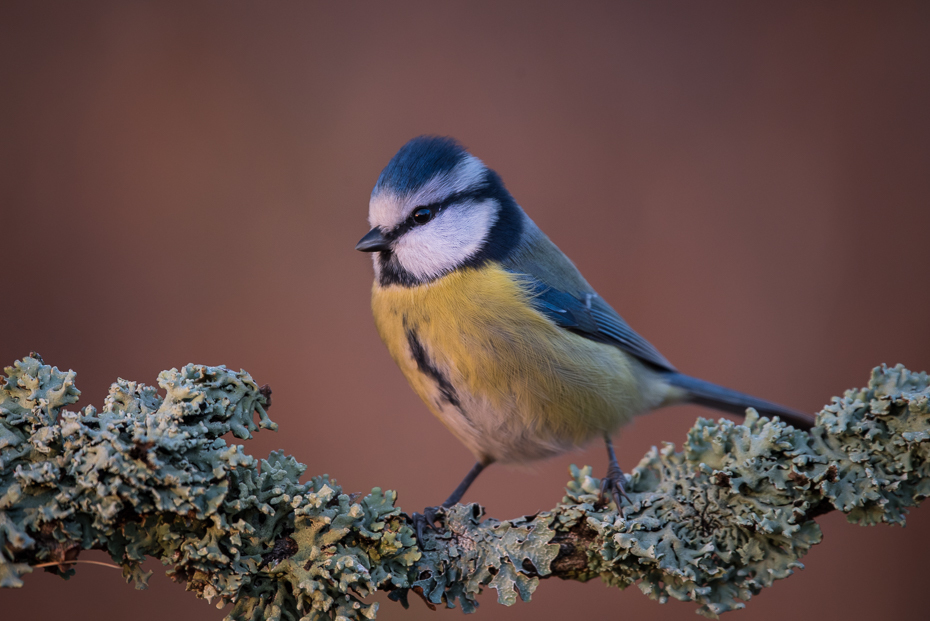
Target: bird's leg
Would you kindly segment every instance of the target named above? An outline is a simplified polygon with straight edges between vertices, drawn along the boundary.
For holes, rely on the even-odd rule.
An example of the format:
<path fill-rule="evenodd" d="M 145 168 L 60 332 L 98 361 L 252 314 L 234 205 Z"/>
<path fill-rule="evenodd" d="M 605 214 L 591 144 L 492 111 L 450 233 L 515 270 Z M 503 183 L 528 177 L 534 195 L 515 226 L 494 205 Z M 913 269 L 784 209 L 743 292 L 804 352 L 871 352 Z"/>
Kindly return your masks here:
<path fill-rule="evenodd" d="M 606 496 L 609 492 L 615 502 L 619 512 L 621 505 L 621 499 L 625 498 L 628 502 L 632 503 L 625 490 L 625 476 L 619 466 L 611 439 L 606 433 L 604 437 L 606 445 L 609 459 L 609 465 L 607 473 L 602 482 L 599 502 L 605 503 Z"/>
<path fill-rule="evenodd" d="M 453 492 L 440 506 L 426 507 L 422 513 L 413 513 L 411 517 L 415 528 L 418 542 L 423 548 L 423 540 L 424 529 L 428 527 L 432 530 L 435 530 L 435 524 L 444 511 L 458 503 L 464 495 L 467 490 L 487 464 L 478 461 L 472 468 Z"/>

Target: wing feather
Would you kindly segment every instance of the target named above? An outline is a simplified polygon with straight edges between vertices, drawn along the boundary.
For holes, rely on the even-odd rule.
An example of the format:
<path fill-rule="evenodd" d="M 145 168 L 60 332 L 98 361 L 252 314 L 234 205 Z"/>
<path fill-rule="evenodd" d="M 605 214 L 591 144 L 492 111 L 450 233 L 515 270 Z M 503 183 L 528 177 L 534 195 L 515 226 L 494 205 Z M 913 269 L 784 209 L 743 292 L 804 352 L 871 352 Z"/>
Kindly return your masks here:
<path fill-rule="evenodd" d="M 532 291 L 531 302 L 536 310 L 561 327 L 595 341 L 613 345 L 649 364 L 662 370 L 675 371 L 675 369 L 656 348 L 636 332 L 605 302 L 593 292 L 585 295 L 585 299 L 581 299 L 573 295 L 557 289 L 527 274 L 521 274 L 529 280 Z"/>
<path fill-rule="evenodd" d="M 614 346 L 661 370 L 675 371 L 674 367 L 645 339 L 634 331 L 611 306 L 601 299 L 568 258 L 528 217 L 523 214 L 521 240 L 501 263 L 506 269 L 527 279 L 532 293 L 532 303 L 537 310 L 559 326 L 589 339 Z"/>

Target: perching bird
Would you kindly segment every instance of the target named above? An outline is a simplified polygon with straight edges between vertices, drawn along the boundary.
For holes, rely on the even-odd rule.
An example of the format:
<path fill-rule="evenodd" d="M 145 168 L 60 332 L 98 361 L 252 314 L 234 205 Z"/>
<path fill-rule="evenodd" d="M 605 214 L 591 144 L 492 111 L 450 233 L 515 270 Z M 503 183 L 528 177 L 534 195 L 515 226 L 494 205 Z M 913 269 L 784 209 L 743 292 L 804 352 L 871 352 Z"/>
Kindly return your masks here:
<path fill-rule="evenodd" d="M 477 463 L 443 505 L 413 515 L 421 540 L 424 526 L 432 527 L 442 509 L 457 504 L 479 473 L 492 462 L 522 464 L 562 453 L 600 436 L 606 442 L 610 465 L 602 486 L 602 499 L 609 492 L 619 507 L 624 493 L 624 478 L 612 448 L 611 434 L 635 416 L 663 406 L 689 402 L 741 415 L 751 406 L 764 415 L 775 415 L 798 427 L 810 428 L 814 420 L 808 415 L 679 373 L 651 344 L 639 335 L 595 292 L 572 263 L 515 202 L 498 175 L 451 138 L 423 136 L 406 143 L 382 171 L 371 194 L 369 212 L 370 232 L 359 241 L 355 249 L 373 254 L 375 276 L 372 306 L 378 332 L 412 387 L 432 411 L 475 456 Z"/>

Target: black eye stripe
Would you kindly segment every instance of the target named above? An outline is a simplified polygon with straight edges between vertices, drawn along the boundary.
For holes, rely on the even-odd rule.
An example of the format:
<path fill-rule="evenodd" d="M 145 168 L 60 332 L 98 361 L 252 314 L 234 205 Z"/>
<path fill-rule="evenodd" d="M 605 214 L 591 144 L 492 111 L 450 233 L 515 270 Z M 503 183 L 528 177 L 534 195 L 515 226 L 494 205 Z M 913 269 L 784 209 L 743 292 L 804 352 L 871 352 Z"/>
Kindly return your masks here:
<path fill-rule="evenodd" d="M 432 215 L 430 220 L 434 219 L 444 210 L 448 207 L 456 203 L 468 200 L 482 200 L 498 196 L 489 184 L 482 184 L 481 186 L 473 190 L 451 194 L 443 200 L 432 204 L 417 206 L 406 219 L 384 236 L 390 240 L 397 239 L 411 229 L 427 222 L 419 223 L 415 221 L 414 214 L 423 209 L 429 209 Z"/>

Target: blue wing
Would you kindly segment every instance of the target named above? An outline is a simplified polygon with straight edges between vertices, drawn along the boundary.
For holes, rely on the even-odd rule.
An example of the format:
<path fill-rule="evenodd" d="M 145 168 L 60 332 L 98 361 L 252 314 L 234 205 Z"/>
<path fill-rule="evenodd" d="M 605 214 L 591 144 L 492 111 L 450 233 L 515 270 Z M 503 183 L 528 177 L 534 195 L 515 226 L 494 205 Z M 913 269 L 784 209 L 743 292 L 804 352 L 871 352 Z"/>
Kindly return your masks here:
<path fill-rule="evenodd" d="M 502 261 L 502 267 L 526 279 L 532 294 L 531 303 L 535 309 L 553 321 L 556 325 L 586 338 L 617 347 L 659 370 L 675 372 L 676 370 L 649 342 L 632 330 L 617 312 L 597 295 L 570 260 L 536 226 L 530 219 L 524 216 L 521 241 Z"/>
<path fill-rule="evenodd" d="M 525 275 L 530 281 L 533 295 L 531 302 L 536 310 L 543 314 L 559 326 L 591 340 L 616 346 L 649 364 L 663 370 L 672 371 L 677 370 L 648 341 L 631 329 L 621 316 L 594 292 L 584 294 L 584 299 L 557 289 L 529 275 Z"/>

